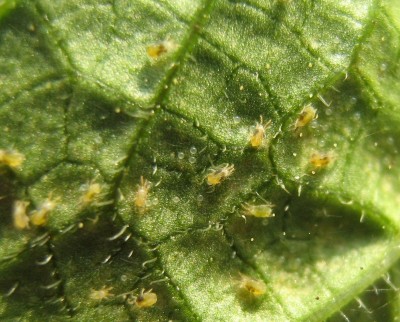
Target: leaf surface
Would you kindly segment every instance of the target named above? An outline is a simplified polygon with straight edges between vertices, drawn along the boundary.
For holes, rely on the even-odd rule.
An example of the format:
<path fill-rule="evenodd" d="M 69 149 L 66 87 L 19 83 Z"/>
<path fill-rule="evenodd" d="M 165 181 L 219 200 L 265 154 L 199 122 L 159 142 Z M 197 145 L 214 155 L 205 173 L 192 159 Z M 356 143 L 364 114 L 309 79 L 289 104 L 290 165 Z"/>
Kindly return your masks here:
<path fill-rule="evenodd" d="M 398 285 L 400 174 L 399 158 L 400 14 L 395 1 L 263 1 L 85 0 L 60 1 L 38 0 L 34 1 L 4 1 L 0 3 L 0 149 L 22 153 L 26 158 L 20 168 L 0 167 L 0 221 L 0 316 L 6 320 L 115 320 L 164 321 L 168 320 L 207 321 L 297 321 L 395 319 L 399 313 L 397 293 L 385 291 L 379 299 L 363 295 L 371 284 L 382 277 L 393 290 Z M 12 210 L 16 200 L 27 200 L 29 216 L 54 201 L 45 226 L 18 231 L 13 225 Z M 214 188 L 206 184 L 210 169 L 234 164 L 234 172 Z M 240 286 L 243 274 L 266 284 L 266 293 L 256 298 Z M 272 203 L 272 218 L 248 217 L 249 206 Z M 257 123 L 265 124 L 265 141 L 258 150 L 248 144 Z M 157 293 L 157 303 L 147 309 L 134 304 L 142 290 Z M 303 127 L 297 126 L 301 112 L 310 103 L 319 115 Z M 101 190 L 92 201 L 87 189 L 95 189 L 97 183 Z M 320 157 L 328 165 L 314 166 L 310 160 Z M 94 296 L 103 289 L 103 299 Z M 360 305 L 354 309 L 354 298 Z"/>

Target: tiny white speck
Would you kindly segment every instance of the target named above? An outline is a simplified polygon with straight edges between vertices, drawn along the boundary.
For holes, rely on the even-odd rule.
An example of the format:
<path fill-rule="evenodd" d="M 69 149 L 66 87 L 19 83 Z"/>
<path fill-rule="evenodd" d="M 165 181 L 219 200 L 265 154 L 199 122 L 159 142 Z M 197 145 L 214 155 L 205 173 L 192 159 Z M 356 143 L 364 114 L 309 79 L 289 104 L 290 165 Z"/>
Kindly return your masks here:
<path fill-rule="evenodd" d="M 235 116 L 234 119 L 233 118 L 235 124 L 236 124 L 240 123 L 241 119 L 239 116 Z"/>

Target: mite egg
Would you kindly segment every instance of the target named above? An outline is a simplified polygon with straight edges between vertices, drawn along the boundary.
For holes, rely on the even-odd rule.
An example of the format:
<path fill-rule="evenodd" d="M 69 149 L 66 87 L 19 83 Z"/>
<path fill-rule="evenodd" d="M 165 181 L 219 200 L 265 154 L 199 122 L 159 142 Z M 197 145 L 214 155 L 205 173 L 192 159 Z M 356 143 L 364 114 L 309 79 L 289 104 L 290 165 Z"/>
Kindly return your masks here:
<path fill-rule="evenodd" d="M 312 166 L 316 169 L 319 169 L 327 167 L 333 160 L 333 156 L 328 153 L 321 153 L 317 152 L 319 153 L 314 153 L 311 155 L 310 162 Z"/>
<path fill-rule="evenodd" d="M 141 175 L 140 182 L 140 183 L 135 193 L 134 199 L 134 203 L 139 212 L 144 212 L 146 208 L 147 204 L 148 195 L 150 187 L 150 183 L 145 179 Z"/>
<path fill-rule="evenodd" d="M 263 144 L 265 139 L 265 133 L 271 122 L 271 120 L 264 124 L 263 123 L 263 119 L 261 115 L 260 118 L 260 123 L 257 122 L 255 129 L 251 135 L 250 140 L 249 142 L 251 147 L 256 149 L 260 148 Z"/>
<path fill-rule="evenodd" d="M 90 295 L 89 294 L 90 299 L 98 301 L 105 299 L 107 299 L 112 296 L 115 295 L 109 292 L 114 288 L 112 287 L 108 287 L 104 286 L 99 290 L 93 290 L 92 288 Z"/>
<path fill-rule="evenodd" d="M 24 155 L 18 152 L 14 151 L 8 151 L 0 149 L 0 165 L 8 166 L 9 167 L 15 169 L 20 167 L 22 163 L 25 159 Z"/>
<path fill-rule="evenodd" d="M 175 50 L 177 46 L 175 42 L 174 43 L 171 39 L 167 39 L 163 41 L 155 44 L 149 45 L 146 49 L 147 55 L 151 58 L 155 60 L 156 60 L 165 55 Z"/>
<path fill-rule="evenodd" d="M 27 208 L 30 202 L 22 201 L 17 200 L 19 201 L 15 201 L 14 205 L 13 214 L 13 223 L 15 228 L 21 230 L 29 228 L 29 218 L 27 214 Z"/>
<path fill-rule="evenodd" d="M 208 170 L 208 174 L 206 176 L 207 184 L 211 186 L 215 186 L 219 184 L 232 174 L 234 171 L 234 165 L 225 163 L 217 166 L 216 167 L 212 167 Z"/>
<path fill-rule="evenodd" d="M 266 286 L 264 282 L 260 280 L 254 279 L 248 276 L 241 274 L 240 273 L 241 277 L 239 285 L 239 288 L 243 290 L 256 297 L 263 295 L 266 291 Z"/>
<path fill-rule="evenodd" d="M 251 204 L 245 203 L 242 207 L 244 211 L 244 215 L 248 216 L 252 216 L 256 217 L 263 218 L 273 217 L 274 215 L 272 211 L 273 205 L 269 203 L 257 205 L 253 205 Z"/>
<path fill-rule="evenodd" d="M 300 113 L 295 123 L 295 129 L 306 126 L 308 124 L 312 121 L 317 117 L 317 112 L 315 108 L 310 104 L 308 105 L 306 105 Z"/>
<path fill-rule="evenodd" d="M 152 307 L 157 301 L 157 297 L 156 293 L 152 292 L 152 289 L 146 292 L 145 293 L 143 288 L 140 292 L 140 293 L 136 298 L 135 302 L 135 306 L 139 308 L 145 308 Z"/>
<path fill-rule="evenodd" d="M 31 215 L 30 220 L 33 225 L 38 226 L 43 226 L 47 224 L 48 218 L 49 213 L 56 208 L 57 204 L 60 199 L 61 198 L 58 198 L 52 199 L 50 195 L 38 208 L 38 209 L 31 212 Z"/>

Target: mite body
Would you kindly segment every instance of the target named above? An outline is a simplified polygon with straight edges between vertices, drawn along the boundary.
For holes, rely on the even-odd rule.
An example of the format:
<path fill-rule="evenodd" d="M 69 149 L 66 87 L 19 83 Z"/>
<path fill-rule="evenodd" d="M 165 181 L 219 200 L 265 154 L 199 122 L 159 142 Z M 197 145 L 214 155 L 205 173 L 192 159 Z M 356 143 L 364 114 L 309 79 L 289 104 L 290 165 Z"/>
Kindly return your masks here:
<path fill-rule="evenodd" d="M 265 134 L 266 130 L 269 126 L 271 124 L 271 120 L 270 119 L 267 123 L 263 124 L 263 119 L 261 115 L 260 118 L 260 123 L 257 122 L 255 129 L 252 134 L 250 138 L 249 143 L 251 147 L 257 149 L 263 146 L 265 138 Z"/>
<path fill-rule="evenodd" d="M 14 151 L 9 151 L 0 149 L 0 165 L 8 166 L 10 168 L 14 169 L 19 168 L 25 159 L 24 155 L 18 152 Z"/>
<path fill-rule="evenodd" d="M 105 299 L 109 299 L 107 298 L 111 297 L 115 295 L 109 292 L 114 288 L 112 287 L 108 287 L 104 286 L 99 290 L 94 290 L 92 289 L 89 297 L 93 300 L 99 301 Z"/>
<path fill-rule="evenodd" d="M 175 50 L 177 47 L 176 43 L 174 42 L 170 39 L 166 39 L 158 43 L 150 45 L 146 48 L 147 55 L 152 59 L 157 60 L 171 52 Z"/>
<path fill-rule="evenodd" d="M 266 290 L 266 286 L 264 282 L 260 280 L 254 279 L 248 276 L 241 274 L 240 273 L 241 278 L 240 281 L 239 288 L 247 292 L 253 296 L 257 297 L 262 295 L 265 294 Z"/>
<path fill-rule="evenodd" d="M 29 204 L 29 202 L 16 200 L 14 204 L 13 215 L 13 223 L 15 228 L 21 230 L 29 228 L 29 222 L 30 220 L 27 214 L 27 208 Z"/>
<path fill-rule="evenodd" d="M 326 167 L 330 164 L 331 164 L 333 160 L 333 156 L 329 153 L 321 153 L 317 152 L 312 154 L 310 160 L 311 165 L 315 168 L 313 169 L 321 169 Z"/>
<path fill-rule="evenodd" d="M 208 174 L 206 176 L 207 184 L 210 186 L 215 186 L 221 183 L 233 173 L 235 169 L 233 164 L 229 164 L 225 163 L 217 166 L 216 167 L 212 167 L 208 170 Z"/>
<path fill-rule="evenodd" d="M 272 212 L 273 204 L 269 203 L 257 205 L 253 205 L 251 204 L 245 203 L 242 207 L 246 216 L 252 216 L 262 218 L 274 217 L 274 213 Z"/>
<path fill-rule="evenodd" d="M 47 224 L 48 218 L 49 213 L 55 209 L 60 198 L 58 198 L 52 199 L 50 195 L 39 207 L 38 209 L 31 212 L 30 220 L 33 225 L 36 226 L 43 226 Z"/>
<path fill-rule="evenodd" d="M 296 131 L 296 129 L 297 129 L 305 126 L 315 119 L 317 116 L 317 111 L 311 104 L 307 104 L 300 113 L 296 121 L 294 126 Z"/>
<path fill-rule="evenodd" d="M 93 182 L 88 185 L 86 185 L 84 193 L 81 197 L 80 200 L 80 204 L 84 207 L 91 205 L 94 203 L 101 193 L 102 189 L 101 185 L 98 183 L 93 183 Z"/>
<path fill-rule="evenodd" d="M 156 293 L 152 292 L 152 289 L 146 292 L 142 289 L 139 294 L 136 298 L 135 303 L 135 307 L 140 308 L 148 308 L 153 306 L 157 301 L 157 297 Z"/>
<path fill-rule="evenodd" d="M 141 213 L 145 211 L 146 209 L 148 197 L 150 186 L 150 184 L 142 175 L 140 179 L 140 184 L 139 184 L 134 197 L 134 202 L 135 206 Z"/>

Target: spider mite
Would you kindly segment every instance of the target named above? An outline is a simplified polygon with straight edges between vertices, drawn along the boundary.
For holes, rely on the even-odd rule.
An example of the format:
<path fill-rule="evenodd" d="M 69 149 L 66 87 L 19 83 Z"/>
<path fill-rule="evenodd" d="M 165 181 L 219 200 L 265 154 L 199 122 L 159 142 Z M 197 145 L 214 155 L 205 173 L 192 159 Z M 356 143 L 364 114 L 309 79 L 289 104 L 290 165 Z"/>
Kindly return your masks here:
<path fill-rule="evenodd" d="M 243 274 L 240 274 L 239 288 L 247 292 L 251 295 L 257 297 L 263 295 L 266 291 L 266 287 L 265 283 L 261 280 L 255 279 Z"/>
<path fill-rule="evenodd" d="M 245 203 L 242 206 L 244 215 L 248 216 L 252 216 L 262 218 L 274 217 L 274 213 L 271 211 L 274 205 L 270 203 L 261 204 L 257 205 Z"/>
<path fill-rule="evenodd" d="M 141 175 L 140 182 L 140 183 L 135 193 L 134 199 L 134 203 L 139 212 L 142 213 L 146 210 L 147 203 L 149 190 L 150 188 L 150 183 L 142 176 Z"/>
<path fill-rule="evenodd" d="M 135 303 L 135 307 L 140 308 L 145 308 L 152 307 L 157 301 L 157 297 L 156 293 L 152 292 L 152 289 L 149 290 L 145 292 L 145 291 L 146 290 L 142 289 L 139 294 L 136 298 Z"/>
<path fill-rule="evenodd" d="M 95 300 L 100 301 L 104 299 L 109 299 L 107 298 L 111 297 L 115 295 L 109 292 L 113 289 L 113 287 L 109 287 L 103 286 L 102 288 L 98 290 L 94 290 L 92 289 L 90 294 L 89 297 L 93 300 Z"/>
<path fill-rule="evenodd" d="M 314 169 L 320 169 L 325 168 L 330 164 L 331 164 L 333 160 L 333 156 L 329 153 L 324 153 L 316 152 L 311 155 L 310 162 Z"/>
<path fill-rule="evenodd" d="M 210 186 L 215 186 L 221 183 L 235 171 L 233 163 L 232 165 L 225 163 L 214 167 L 214 166 L 208 169 L 208 173 L 206 176 L 207 184 Z"/>
<path fill-rule="evenodd" d="M 263 146 L 263 145 L 265 138 L 265 134 L 266 130 L 269 126 L 271 124 L 271 120 L 270 119 L 267 123 L 263 124 L 263 119 L 261 115 L 260 116 L 260 123 L 257 122 L 256 125 L 255 129 L 251 135 L 249 142 L 251 147 L 257 149 Z"/>
<path fill-rule="evenodd" d="M 311 104 L 307 104 L 300 113 L 294 125 L 296 131 L 299 128 L 306 126 L 308 124 L 316 118 L 317 118 L 317 111 Z"/>
<path fill-rule="evenodd" d="M 99 183 L 91 182 L 90 183 L 83 186 L 85 188 L 84 193 L 81 197 L 80 200 L 80 204 L 84 207 L 91 205 L 94 203 L 101 193 L 102 189 L 102 187 Z"/>
<path fill-rule="evenodd" d="M 56 208 L 57 204 L 60 199 L 59 197 L 54 199 L 53 200 L 50 194 L 49 197 L 35 210 L 31 212 L 30 220 L 33 225 L 36 226 L 43 226 L 47 224 L 48 218 L 49 213 Z"/>
<path fill-rule="evenodd" d="M 9 167 L 10 168 L 15 169 L 20 167 L 25 159 L 24 155 L 16 151 L 8 150 L 4 150 L 0 149 L 0 165 L 4 165 Z"/>
<path fill-rule="evenodd" d="M 14 227 L 20 230 L 26 229 L 29 228 L 29 220 L 30 220 L 27 214 L 27 208 L 29 204 L 29 202 L 17 200 L 14 204 L 13 215 L 13 221 Z"/>
<path fill-rule="evenodd" d="M 157 60 L 162 57 L 175 50 L 177 47 L 176 43 L 170 39 L 167 39 L 157 43 L 147 46 L 146 50 L 147 54 L 151 59 L 156 60 Z"/>

